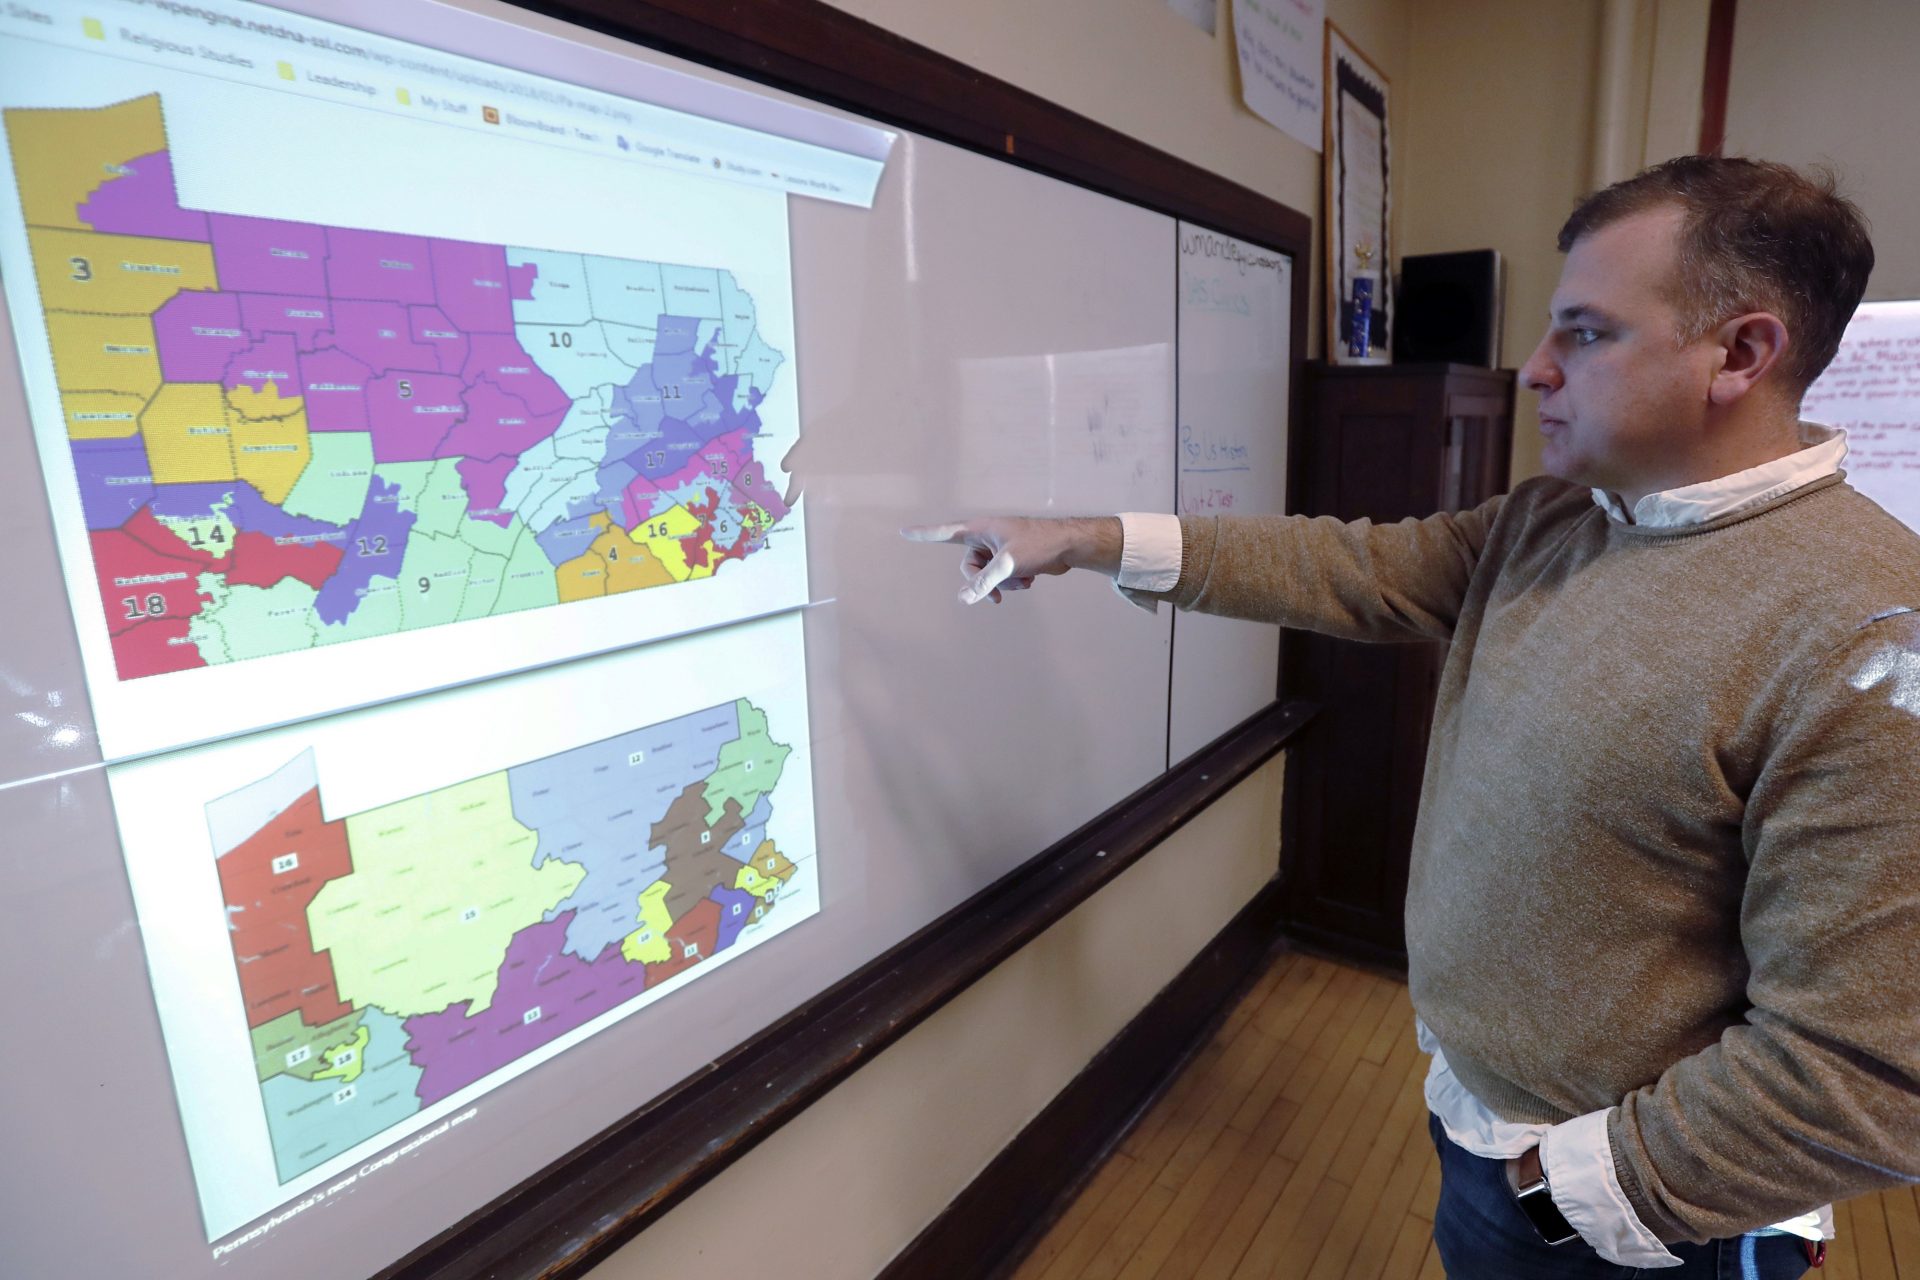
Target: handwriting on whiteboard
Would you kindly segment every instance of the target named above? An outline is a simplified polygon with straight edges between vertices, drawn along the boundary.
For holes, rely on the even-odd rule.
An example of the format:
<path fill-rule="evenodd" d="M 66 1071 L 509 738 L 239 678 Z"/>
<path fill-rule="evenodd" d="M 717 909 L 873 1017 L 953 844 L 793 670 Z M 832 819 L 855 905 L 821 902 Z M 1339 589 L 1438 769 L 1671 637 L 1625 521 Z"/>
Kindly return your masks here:
<path fill-rule="evenodd" d="M 1804 418 L 1847 430 L 1849 454 L 1845 467 L 1852 484 L 1916 530 L 1920 530 L 1920 301 L 1863 303 L 1849 325 L 1834 361 L 1806 392 L 1801 411 Z"/>

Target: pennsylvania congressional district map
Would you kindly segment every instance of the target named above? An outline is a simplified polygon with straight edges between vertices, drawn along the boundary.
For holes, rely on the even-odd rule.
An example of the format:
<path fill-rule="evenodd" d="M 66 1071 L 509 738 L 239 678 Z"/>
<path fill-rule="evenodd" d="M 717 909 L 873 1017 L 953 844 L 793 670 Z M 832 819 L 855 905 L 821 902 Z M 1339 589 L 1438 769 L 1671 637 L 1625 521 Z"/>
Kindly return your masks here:
<path fill-rule="evenodd" d="M 179 204 L 160 94 L 91 109 L 7 109 L 5 121 L 114 668 L 122 682 L 701 579 L 761 551 L 789 512 L 768 472 L 759 412 L 788 358 L 762 339 L 754 303 L 725 265 L 652 262 L 190 209 Z M 360 1019 L 340 1043 L 382 1034 L 378 1020 Z M 487 176 L 457 198 L 486 199 Z"/>
<path fill-rule="evenodd" d="M 774 921 L 796 866 L 768 832 L 791 747 L 775 740 L 766 712 L 742 699 L 357 813 L 330 817 L 311 750 L 206 807 L 273 1161 L 282 1185 L 348 1151 L 727 951 Z"/>

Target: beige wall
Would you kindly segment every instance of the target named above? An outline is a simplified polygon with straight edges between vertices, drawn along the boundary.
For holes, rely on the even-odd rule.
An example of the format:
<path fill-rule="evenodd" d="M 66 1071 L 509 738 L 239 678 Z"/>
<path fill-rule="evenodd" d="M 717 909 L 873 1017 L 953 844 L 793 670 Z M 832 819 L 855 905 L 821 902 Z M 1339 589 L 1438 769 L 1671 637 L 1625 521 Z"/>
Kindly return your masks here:
<path fill-rule="evenodd" d="M 1065 919 L 602 1264 L 595 1276 L 608 1280 L 723 1274 L 731 1280 L 853 1280 L 874 1274 L 918 1233 L 1231 918 L 1277 868 L 1282 763 L 1277 759 Z M 835 0 L 851 12 L 1272 197 L 1320 221 L 1319 156 L 1241 108 L 1229 37 L 1209 38 L 1155 0 Z M 1328 0 L 1329 17 L 1399 85 L 1404 77 L 1412 0 Z M 1313 342 L 1319 321 L 1316 243 Z M 780 1205 L 774 1235 L 764 1205 Z M 1396 95 L 1393 127 L 1398 131 L 1403 107 Z"/>
<path fill-rule="evenodd" d="M 1920 6 L 1909 0 L 1828 0 L 1816 6 L 1785 0 L 1743 0 L 1736 19 L 1728 105 L 1726 152 L 1801 164 L 1830 162 L 1872 223 L 1877 262 L 1866 296 L 1873 300 L 1920 298 L 1920 130 L 1916 130 L 1911 88 L 1920 44 Z"/>
<path fill-rule="evenodd" d="M 1412 71 L 1400 167 L 1408 190 L 1402 247 L 1407 254 L 1495 248 L 1506 261 L 1507 284 L 1502 363 L 1517 368 L 1539 339 L 1560 264 L 1554 234 L 1589 183 L 1593 105 L 1601 7 L 1597 0 L 1452 0 L 1413 9 Z M 1513 475 L 1517 481 L 1539 471 L 1539 441 L 1535 397 L 1523 392 L 1516 417 Z"/>

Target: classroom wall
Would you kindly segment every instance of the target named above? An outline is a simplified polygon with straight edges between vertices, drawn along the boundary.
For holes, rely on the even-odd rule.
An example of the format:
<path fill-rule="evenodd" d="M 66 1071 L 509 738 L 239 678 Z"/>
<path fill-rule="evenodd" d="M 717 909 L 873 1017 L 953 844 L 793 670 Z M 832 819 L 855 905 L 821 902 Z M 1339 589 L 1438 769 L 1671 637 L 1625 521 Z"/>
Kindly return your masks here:
<path fill-rule="evenodd" d="M 1407 254 L 1493 248 L 1502 253 L 1507 269 L 1502 365 L 1517 368 L 1538 341 L 1561 264 L 1554 235 L 1579 197 L 1589 189 L 1595 90 L 1602 6 L 1599 0 L 1453 0 L 1413 9 L 1407 108 L 1400 167 L 1408 189 L 1402 246 Z M 1536 397 L 1523 391 L 1517 398 L 1512 474 L 1515 482 L 1539 473 L 1540 444 Z"/>
<path fill-rule="evenodd" d="M 1920 49 L 1920 7 L 1909 0 L 1829 0 L 1815 7 L 1788 0 L 1742 0 L 1736 18 L 1728 98 L 1726 151 L 1800 165 L 1828 162 L 1871 221 L 1877 261 L 1866 295 L 1869 300 L 1920 298 L 1920 134 L 1913 128 L 1912 85 L 1916 49 Z"/>
<path fill-rule="evenodd" d="M 599 1266 L 598 1280 L 725 1273 L 731 1280 L 850 1280 L 874 1274 L 921 1230 L 1255 894 L 1277 868 L 1283 760 L 1277 758 L 1039 938 Z M 1211 39 L 1155 0 L 970 0 L 834 0 L 840 7 L 1313 215 L 1316 225 L 1313 350 L 1317 350 L 1319 156 L 1241 108 L 1228 31 Z M 1328 0 L 1328 16 L 1398 84 L 1404 74 L 1413 0 Z M 763 1208 L 778 1203 L 777 1232 Z"/>

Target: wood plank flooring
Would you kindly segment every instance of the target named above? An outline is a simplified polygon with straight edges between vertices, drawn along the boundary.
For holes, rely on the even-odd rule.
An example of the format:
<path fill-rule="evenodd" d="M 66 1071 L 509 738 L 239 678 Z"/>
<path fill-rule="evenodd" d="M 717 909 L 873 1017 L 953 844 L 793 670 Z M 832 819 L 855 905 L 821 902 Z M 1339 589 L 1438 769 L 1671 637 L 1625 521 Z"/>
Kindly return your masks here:
<path fill-rule="evenodd" d="M 1428 1059 L 1414 1047 L 1413 1016 L 1404 983 L 1318 958 L 1286 952 L 1277 958 L 1190 1066 L 1099 1169 L 1082 1194 L 1012 1273 L 1017 1280 L 1444 1280 L 1430 1231 L 1440 1172 L 1428 1135 L 1422 1087 Z M 1909 1187 L 1836 1207 L 1838 1235 L 1821 1275 L 1836 1280 L 1920 1280 L 1920 1202 Z"/>

